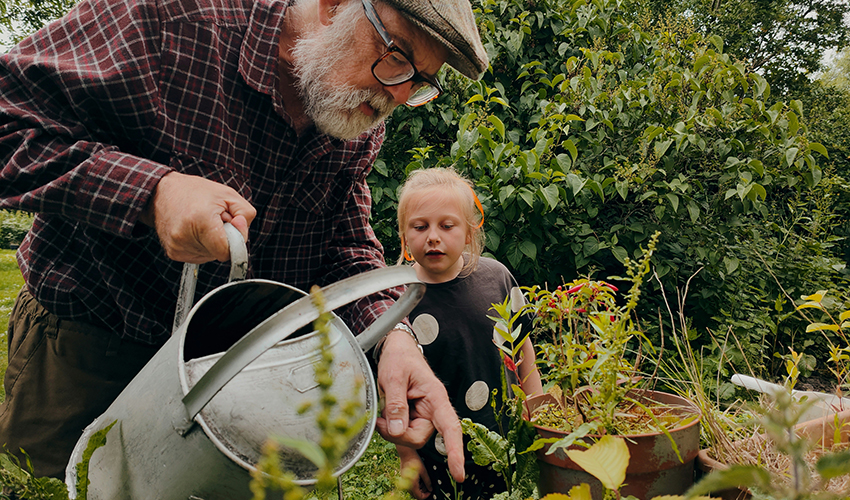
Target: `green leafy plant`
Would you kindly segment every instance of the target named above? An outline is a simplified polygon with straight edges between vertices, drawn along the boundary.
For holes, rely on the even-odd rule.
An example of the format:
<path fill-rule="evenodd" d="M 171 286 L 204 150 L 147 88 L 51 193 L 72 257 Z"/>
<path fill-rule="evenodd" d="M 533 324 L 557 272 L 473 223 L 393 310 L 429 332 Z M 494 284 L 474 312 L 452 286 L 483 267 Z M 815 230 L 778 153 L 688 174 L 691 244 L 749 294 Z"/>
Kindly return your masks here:
<path fill-rule="evenodd" d="M 518 367 L 521 363 L 533 361 L 520 359 L 519 352 L 532 331 L 524 327 L 521 318 L 525 310 L 512 295 L 508 295 L 503 303 L 491 305 L 496 315 L 488 317 L 495 322 L 494 329 L 505 342 L 496 344 L 502 352 L 504 365 L 507 371 L 502 371 L 502 391 L 494 391 L 489 403 L 497 417 L 498 432 L 492 431 L 485 426 L 467 419 L 462 420 L 463 431 L 470 439 L 468 448 L 475 463 L 482 466 L 489 466 L 501 474 L 505 479 L 507 491 L 494 498 L 517 500 L 526 498 L 533 494 L 538 474 L 537 464 L 534 456 L 525 452 L 534 442 L 536 434 L 533 428 L 523 416 L 527 412 L 526 395 L 522 387 L 524 381 L 520 379 Z M 507 377 L 508 372 L 517 378 L 517 384 L 511 384 Z"/>
<path fill-rule="evenodd" d="M 806 332 L 821 332 L 827 342 L 829 351 L 829 370 L 835 378 L 835 392 L 839 396 L 850 389 L 850 340 L 845 332 L 850 331 L 850 302 L 830 296 L 828 290 L 822 290 L 802 298 L 802 303 L 795 307 L 797 311 L 813 309 L 823 312 L 823 317 L 818 321 L 813 321 L 806 327 Z M 834 336 L 825 334 L 830 331 Z"/>
<path fill-rule="evenodd" d="M 0 493 L 0 499 L 43 500 L 68 500 L 68 494 L 65 484 L 60 479 L 45 477 L 36 477 L 28 455 L 22 450 L 27 463 L 23 467 L 18 458 L 8 452 L 0 454 Z"/>
<path fill-rule="evenodd" d="M 320 336 L 321 356 L 315 365 L 315 378 L 321 391 L 318 403 L 308 403 L 299 408 L 299 413 L 306 413 L 316 404 L 320 407 L 315 421 L 321 432 L 320 442 L 316 443 L 309 441 L 272 437 L 265 443 L 262 455 L 252 475 L 250 486 L 254 500 L 264 500 L 268 492 L 277 491 L 282 492 L 284 500 L 299 500 L 308 497 L 308 491 L 297 484 L 293 474 L 281 469 L 279 450 L 283 446 L 296 450 L 317 467 L 315 488 L 311 493 L 325 499 L 340 485 L 334 473 L 348 449 L 350 442 L 368 422 L 369 416 L 361 412 L 361 405 L 354 399 L 342 402 L 338 401 L 331 391 L 333 380 L 331 370 L 333 366 L 333 352 L 329 349 L 331 313 L 326 310 L 324 298 L 319 288 L 315 285 L 311 290 L 312 302 L 321 313 L 314 323 L 314 327 Z M 389 499 L 396 498 L 400 492 L 406 489 L 417 476 L 415 471 L 407 470 L 402 472 L 395 489 L 383 498 Z"/>
<path fill-rule="evenodd" d="M 632 396 L 632 392 L 644 383 L 634 351 L 654 352 L 654 348 L 638 327 L 634 313 L 641 296 L 641 285 L 650 268 L 649 263 L 659 236 L 657 232 L 650 240 L 642 257 L 636 261 L 626 260 L 627 277 L 618 279 L 632 284 L 622 305 L 616 299 L 617 288 L 610 283 L 586 279 L 576 280 L 551 292 L 534 287 L 527 289 L 529 301 L 528 309 L 534 313 L 537 335 L 548 340 L 539 344 L 543 369 L 541 375 L 547 386 L 557 388 L 560 407 L 543 406 L 531 417 L 537 423 L 574 433 L 551 448 L 564 447 L 574 443 L 576 438 L 593 431 L 616 435 L 635 434 L 635 425 L 666 432 L 664 417 L 652 411 Z M 639 408 L 635 419 L 626 418 L 625 406 Z M 632 340 L 637 340 L 640 347 L 629 347 Z M 682 420 L 675 417 L 674 422 L 678 423 Z"/>
<path fill-rule="evenodd" d="M 799 436 L 795 428 L 806 407 L 795 401 L 789 390 L 777 392 L 769 405 L 762 407 L 761 425 L 766 433 L 754 437 L 749 444 L 757 458 L 754 463 L 732 464 L 728 468 L 716 470 L 707 475 L 687 492 L 686 498 L 731 488 L 740 487 L 748 488 L 755 500 L 812 500 L 843 499 L 850 495 L 849 481 L 840 491 L 827 490 L 826 486 L 831 479 L 850 475 L 850 452 L 846 438 L 847 432 L 841 429 L 849 424 L 840 422 L 836 414 L 833 424 L 833 435 Z M 810 467 L 807 461 L 807 454 L 818 449 L 822 452 Z M 775 462 L 788 464 L 780 470 L 776 470 Z M 828 438 L 829 446 L 822 441 Z M 784 458 L 783 462 L 774 457 Z"/>

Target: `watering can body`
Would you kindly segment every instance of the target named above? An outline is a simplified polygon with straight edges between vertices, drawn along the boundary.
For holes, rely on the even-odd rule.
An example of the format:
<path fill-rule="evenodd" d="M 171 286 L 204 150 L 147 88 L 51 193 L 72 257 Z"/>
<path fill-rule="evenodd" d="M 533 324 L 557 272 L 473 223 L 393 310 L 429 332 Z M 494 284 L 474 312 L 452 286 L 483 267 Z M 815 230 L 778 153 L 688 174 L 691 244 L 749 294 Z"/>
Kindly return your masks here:
<path fill-rule="evenodd" d="M 86 428 L 73 451 L 65 476 L 71 499 L 77 497 L 77 471 L 93 438 L 106 432 L 106 443 L 93 451 L 87 464 L 88 500 L 170 499 L 235 500 L 253 498 L 248 486 L 265 441 L 272 436 L 318 443 L 320 435 L 314 412 L 298 413 L 305 403 L 318 403 L 320 394 L 312 368 L 321 355 L 320 340 L 310 325 L 319 313 L 304 292 L 287 285 L 265 280 L 243 280 L 221 286 L 200 299 L 166 343 L 102 415 Z M 369 418 L 365 427 L 354 438 L 334 474 L 342 474 L 362 456 L 371 439 L 378 411 L 376 385 L 364 352 L 414 307 L 425 291 L 411 267 L 397 267 L 370 271 L 323 288 L 328 311 L 383 289 L 410 284 L 403 297 L 357 339 L 335 314 L 330 323 L 330 349 L 334 357 L 332 392 L 340 402 L 355 400 Z M 280 455 L 282 468 L 295 475 L 297 484 L 314 484 L 316 467 L 294 450 L 284 449 Z"/>

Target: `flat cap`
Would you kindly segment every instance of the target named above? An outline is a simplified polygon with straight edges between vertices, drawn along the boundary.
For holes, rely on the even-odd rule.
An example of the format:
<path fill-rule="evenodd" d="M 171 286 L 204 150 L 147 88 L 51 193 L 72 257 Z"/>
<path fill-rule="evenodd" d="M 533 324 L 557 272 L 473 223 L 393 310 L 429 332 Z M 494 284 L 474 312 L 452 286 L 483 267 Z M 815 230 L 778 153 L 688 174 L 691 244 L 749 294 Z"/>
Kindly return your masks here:
<path fill-rule="evenodd" d="M 469 0 L 381 0 L 386 4 L 396 9 L 407 19 L 422 29 L 447 48 L 448 54 L 447 63 L 464 75 L 474 80 L 478 80 L 489 65 L 488 57 L 483 47 Z"/>

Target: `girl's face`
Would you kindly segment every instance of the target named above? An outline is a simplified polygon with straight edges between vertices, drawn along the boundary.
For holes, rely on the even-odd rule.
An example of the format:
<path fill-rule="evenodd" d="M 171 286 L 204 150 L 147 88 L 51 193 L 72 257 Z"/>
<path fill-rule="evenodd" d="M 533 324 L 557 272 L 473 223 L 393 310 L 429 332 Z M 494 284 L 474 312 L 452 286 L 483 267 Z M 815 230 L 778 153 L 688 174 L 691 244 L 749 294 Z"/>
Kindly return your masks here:
<path fill-rule="evenodd" d="M 427 283 L 442 283 L 455 278 L 463 267 L 462 252 L 471 239 L 465 218 L 457 200 L 441 189 L 431 188 L 415 194 L 411 201 L 409 215 L 404 232 L 405 242 L 410 253 L 417 263 L 413 264 L 419 279 Z"/>

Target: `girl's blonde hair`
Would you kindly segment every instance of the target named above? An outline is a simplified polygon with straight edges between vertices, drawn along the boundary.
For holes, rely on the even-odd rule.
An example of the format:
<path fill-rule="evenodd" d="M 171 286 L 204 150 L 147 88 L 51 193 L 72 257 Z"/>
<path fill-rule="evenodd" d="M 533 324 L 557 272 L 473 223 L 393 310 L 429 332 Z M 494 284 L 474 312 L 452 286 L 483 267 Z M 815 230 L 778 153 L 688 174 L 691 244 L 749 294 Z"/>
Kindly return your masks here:
<path fill-rule="evenodd" d="M 483 211 L 480 207 L 480 203 L 473 190 L 473 184 L 469 180 L 462 177 L 452 168 L 435 167 L 413 171 L 400 189 L 397 209 L 399 233 L 402 251 L 398 260 L 399 264 L 404 264 L 406 251 L 405 230 L 409 220 L 412 200 L 415 194 L 431 188 L 440 188 L 441 192 L 457 201 L 466 222 L 470 243 L 466 246 L 466 250 L 470 257 L 462 270 L 470 271 L 475 269 L 484 247 L 484 233 L 482 229 L 483 217 Z"/>

